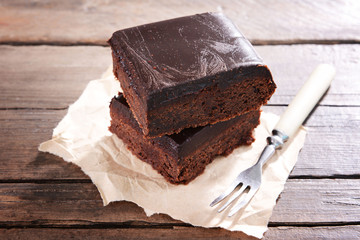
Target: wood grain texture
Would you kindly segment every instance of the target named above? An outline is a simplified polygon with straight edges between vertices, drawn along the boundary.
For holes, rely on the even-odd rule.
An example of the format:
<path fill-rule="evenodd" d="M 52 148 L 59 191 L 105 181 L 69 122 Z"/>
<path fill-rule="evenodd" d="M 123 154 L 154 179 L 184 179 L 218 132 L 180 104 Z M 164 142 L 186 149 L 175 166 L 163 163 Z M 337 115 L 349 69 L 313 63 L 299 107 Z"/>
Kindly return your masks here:
<path fill-rule="evenodd" d="M 2 110 L 0 113 L 0 170 L 1 180 L 28 179 L 89 179 L 80 169 L 71 163 L 67 163 L 59 157 L 49 154 L 38 152 L 37 148 L 41 142 L 45 141 L 51 138 L 52 130 L 65 115 L 68 110 Z"/>
<path fill-rule="evenodd" d="M 80 169 L 73 164 L 67 163 L 60 158 L 50 154 L 38 152 L 37 148 L 40 143 L 51 138 L 52 130 L 65 115 L 67 110 L 4 110 L 0 111 L 0 180 L 29 180 L 54 179 L 58 180 L 65 179 L 89 179 L 86 175 L 82 173 Z M 307 122 L 308 132 L 304 147 L 300 153 L 298 161 L 291 175 L 295 177 L 300 175 L 312 177 L 321 176 L 348 175 L 360 175 L 360 170 L 358 166 L 360 165 L 360 107 L 345 108 L 320 106 L 313 113 Z M 263 111 L 280 114 L 284 111 L 285 107 L 275 106 L 266 106 Z"/>
<path fill-rule="evenodd" d="M 28 225 L 34 227 L 50 227 L 55 225 L 76 227 L 76 225 L 84 226 L 99 227 L 103 224 L 108 224 L 120 227 L 154 227 L 164 224 L 184 226 L 182 222 L 171 219 L 168 215 L 156 214 L 148 218 L 141 208 L 130 202 L 115 202 L 105 207 L 95 186 L 90 183 L 45 183 L 41 184 L 27 183 L 20 184 L 8 183 L 1 183 L 0 188 L 0 225 L 4 227 L 24 226 Z M 337 179 L 333 180 L 319 179 L 289 179 L 270 219 L 270 224 L 284 225 L 301 224 L 306 224 L 315 226 L 319 223 L 341 224 L 346 223 L 358 223 L 360 216 L 360 179 Z"/>
<path fill-rule="evenodd" d="M 360 26 L 360 3 L 356 0 L 322 1 L 302 1 L 270 0 L 254 1 L 250 0 L 242 1 L 231 0 L 227 1 L 216 0 L 200 1 L 173 0 L 125 1 L 101 1 L 81 0 L 60 2 L 52 1 L 3 0 L 0 4 L 0 42 L 41 43 L 82 44 L 104 44 L 114 31 L 124 28 L 161 20 L 210 11 L 222 11 L 232 19 L 252 42 L 261 44 L 268 43 L 285 43 L 316 41 L 320 42 L 333 41 L 360 41 L 358 30 Z"/>
<path fill-rule="evenodd" d="M 232 240 L 232 239 L 255 240 L 258 238 L 250 237 L 241 232 L 232 232 L 221 229 L 211 229 L 188 227 L 173 227 L 169 226 L 168 228 L 141 228 L 99 229 L 0 229 L 0 238 L 4 237 L 7 239 L 26 239 L 30 240 L 37 239 L 54 239 L 52 240 L 61 239 L 87 239 L 91 240 L 100 239 L 114 240 L 123 239 L 144 239 L 151 240 L 149 239 L 159 240 L 170 239 L 174 240 L 203 239 L 223 239 Z"/>
<path fill-rule="evenodd" d="M 360 225 L 355 225 L 353 226 L 337 226 L 315 227 L 280 227 L 274 228 L 270 227 L 268 231 L 265 234 L 264 240 L 271 239 L 276 239 L 297 240 L 310 240 L 308 239 L 316 240 L 325 239 L 329 240 L 350 239 L 358 239 L 360 235 Z"/>
<path fill-rule="evenodd" d="M 300 152 L 298 160 L 293 171 L 290 176 L 292 177 L 301 176 L 325 176 L 348 175 L 359 175 L 360 171 L 359 167 L 360 163 L 360 107 L 340 107 L 318 106 L 314 110 L 310 116 L 306 121 L 305 125 L 308 131 L 304 146 Z M 271 112 L 280 115 L 285 111 L 285 107 L 266 106 L 262 109 L 267 112 Z"/>
<path fill-rule="evenodd" d="M 268 64 L 278 88 L 268 103 L 275 104 L 289 104 L 300 88 L 303 85 L 317 65 L 321 63 L 328 63 L 333 65 L 336 69 L 336 75 L 325 97 L 321 100 L 320 104 L 325 105 L 344 106 L 353 105 L 360 106 L 360 57 L 360 45 L 292 45 L 288 46 L 267 46 L 255 47 L 259 54 L 264 59 L 264 63 Z"/>
<path fill-rule="evenodd" d="M 104 207 L 97 189 L 79 168 L 55 156 L 37 151 L 38 144 L 51 137 L 52 130 L 66 113 L 66 108 L 79 97 L 89 80 L 97 78 L 111 64 L 110 48 L 98 46 L 68 46 L 73 45 L 106 45 L 106 41 L 115 30 L 140 24 L 207 11 L 222 11 L 232 19 L 254 44 L 288 44 L 273 46 L 257 46 L 256 49 L 270 68 L 279 88 L 264 111 L 280 114 L 318 62 L 327 62 L 336 66 L 337 74 L 331 88 L 306 123 L 308 130 L 305 146 L 300 153 L 298 161 L 271 217 L 269 230 L 263 239 L 358 239 L 360 235 L 360 85 L 360 34 L 360 3 L 356 0 L 321 1 L 280 0 L 260 1 L 212 0 L 204 1 L 168 0 L 131 1 L 99 0 L 49 1 L 25 0 L 1 0 L 0 5 L 0 239 L 199 239 L 253 239 L 239 232 L 194 227 L 163 214 L 147 217 L 141 208 L 131 202 L 116 202 Z M 67 45 L 62 47 L 56 46 L 12 46 L 10 45 Z M 311 45 L 318 44 L 341 43 L 340 45 Z"/>
<path fill-rule="evenodd" d="M 0 238 L 11 239 L 26 239 L 30 240 L 37 239 L 51 239 L 55 240 L 59 239 L 90 239 L 88 240 L 103 239 L 113 240 L 122 239 L 171 239 L 177 240 L 184 239 L 224 239 L 231 240 L 240 239 L 244 240 L 251 239 L 256 239 L 245 235 L 240 232 L 232 232 L 221 229 L 211 229 L 175 226 L 167 228 L 141 228 L 103 229 L 65 229 L 51 228 L 41 229 L 37 228 L 19 229 L 0 229 Z M 343 239 L 356 239 L 360 234 L 360 225 L 353 226 L 311 227 L 313 228 L 298 227 L 270 227 L 265 235 L 264 240 L 273 239 L 302 240 L 307 240 L 311 239 L 315 240 L 320 239 L 336 240 Z"/>
<path fill-rule="evenodd" d="M 285 222 L 290 225 L 293 223 L 301 223 L 308 224 L 313 222 L 330 223 L 338 222 L 339 223 L 345 223 L 358 222 L 360 218 L 360 191 L 358 190 L 360 187 L 360 179 L 321 179 L 317 180 L 313 179 L 289 179 L 274 209 L 270 222 L 280 223 Z"/>
<path fill-rule="evenodd" d="M 67 47 L 33 46 L 20 47 L 8 46 L 0 46 L 0 88 L 1 92 L 0 99 L 0 108 L 65 108 L 79 97 L 89 80 L 98 79 L 111 63 L 110 49 L 103 47 Z M 337 69 L 337 73 L 330 89 L 321 102 L 322 105 L 344 106 L 349 105 L 360 106 L 360 57 L 360 45 L 293 45 L 289 46 L 259 46 L 255 48 L 270 67 L 278 87 L 269 104 L 288 104 L 301 86 L 318 63 L 323 62 L 334 64 Z"/>
<path fill-rule="evenodd" d="M 0 108 L 65 108 L 79 97 L 87 84 L 90 80 L 99 78 L 111 63 L 111 54 L 109 48 L 101 47 L 49 47 L 45 46 L 29 47 L 18 47 L 0 46 L 0 87 L 1 91 L 0 98 Z"/>

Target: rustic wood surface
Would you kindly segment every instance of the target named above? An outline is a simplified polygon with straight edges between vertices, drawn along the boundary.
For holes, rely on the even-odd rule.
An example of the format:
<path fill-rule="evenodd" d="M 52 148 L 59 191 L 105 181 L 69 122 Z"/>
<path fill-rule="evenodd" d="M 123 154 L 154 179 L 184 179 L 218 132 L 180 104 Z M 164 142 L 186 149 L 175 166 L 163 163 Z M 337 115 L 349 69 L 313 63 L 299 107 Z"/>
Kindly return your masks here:
<path fill-rule="evenodd" d="M 151 225 L 162 224 L 185 225 L 179 221 L 171 219 L 168 215 L 158 214 L 147 218 L 144 211 L 131 202 L 124 203 L 118 202 L 111 203 L 109 207 L 104 207 L 100 195 L 95 186 L 90 182 L 58 182 L 45 181 L 43 182 L 18 184 L 14 183 L 1 183 L 0 188 L 0 206 L 0 224 L 11 226 L 17 224 L 22 225 L 28 221 L 35 225 L 50 225 L 54 224 L 71 225 L 92 225 L 108 223 L 123 225 L 132 222 L 136 225 Z M 274 214 L 271 218 L 270 225 L 287 225 L 333 223 L 357 223 L 360 218 L 359 204 L 360 194 L 360 180 L 356 179 L 289 179 L 283 192 L 274 210 Z"/>
<path fill-rule="evenodd" d="M 147 217 L 142 209 L 130 202 L 117 202 L 103 208 L 99 193 L 86 175 L 77 167 L 49 154 L 38 152 L 37 145 L 51 137 L 52 130 L 67 112 L 67 107 L 79 97 L 89 80 L 98 78 L 111 62 L 110 49 L 104 44 L 112 32 L 118 29 L 148 22 L 208 11 L 223 10 L 256 46 L 256 49 L 270 68 L 278 87 L 275 95 L 263 110 L 280 114 L 285 108 L 315 66 L 321 62 L 329 62 L 336 66 L 337 74 L 330 89 L 306 122 L 308 133 L 304 147 L 299 155 L 299 159 L 274 210 L 264 239 L 360 239 L 360 26 L 360 5 L 358 1 L 309 1 L 231 1 L 210 0 L 206 1 L 167 1 L 163 0 L 135 1 L 92 1 L 88 0 L 64 1 L 50 1 L 0 0 L 0 224 L 0 239 L 195 239 L 254 239 L 240 232 L 232 232 L 217 228 L 209 229 L 194 227 L 163 214 Z"/>
<path fill-rule="evenodd" d="M 220 229 L 213 229 L 195 228 L 180 226 L 157 228 L 131 228 L 111 227 L 105 228 L 101 226 L 96 229 L 69 229 L 49 228 L 7 229 L 0 229 L 0 235 L 5 235 L 12 239 L 52 239 L 56 240 L 71 239 L 83 239 L 85 235 L 87 239 L 101 239 L 118 240 L 120 235 L 122 239 L 172 239 L 176 240 L 181 239 L 225 239 L 229 240 L 242 239 L 256 240 L 256 238 L 249 237 L 239 232 L 231 232 Z M 329 240 L 348 239 L 355 239 L 354 236 L 360 236 L 360 226 L 336 226 L 334 227 L 270 227 L 266 235 L 266 239 L 306 240 L 313 239 L 325 239 Z"/>
<path fill-rule="evenodd" d="M 103 0 L 47 1 L 27 0 L 2 0 L 0 4 L 0 42 L 15 44 L 40 43 L 68 45 L 73 44 L 92 44 L 105 45 L 107 40 L 115 30 L 156 21 L 210 11 L 223 11 L 238 25 L 243 33 L 254 43 L 259 44 L 300 43 L 314 42 L 319 43 L 332 43 L 341 42 L 345 43 L 360 42 L 360 36 L 358 32 L 360 27 L 360 5 L 358 1 L 339 0 L 335 1 L 320 0 L 316 1 L 308 0 L 297 0 L 293 1 L 281 0 L 263 0 L 259 1 L 247 0 L 242 1 L 232 0 L 211 0 L 203 1 L 171 0 L 150 0 L 146 1 L 136 0 L 129 1 Z"/>
<path fill-rule="evenodd" d="M 44 153 L 38 152 L 37 147 L 40 143 L 51 138 L 52 130 L 66 113 L 67 110 L 35 109 L 9 109 L 0 111 L 0 147 L 2 150 L 0 154 L 1 159 L 6 159 L 9 161 L 3 161 L 0 167 L 0 180 L 14 180 L 18 179 L 27 180 L 32 180 L 35 175 L 37 179 L 87 179 L 89 178 L 72 165 L 63 161 L 59 158 Z M 360 159 L 359 155 L 360 137 L 360 107 L 339 107 L 319 106 L 308 120 L 306 125 L 308 129 L 305 145 L 300 153 L 298 161 L 290 177 L 326 177 L 340 175 L 345 176 L 360 175 Z M 280 114 L 286 108 L 282 106 L 268 106 L 263 108 L 264 111 Z M 316 161 L 310 161 L 307 159 L 316 159 Z"/>
<path fill-rule="evenodd" d="M 90 46 L 15 46 L 0 46 L 0 71 L 2 75 L 0 86 L 3 90 L 0 96 L 0 108 L 65 108 L 77 99 L 89 80 L 98 78 L 101 74 L 111 63 L 111 57 L 110 48 L 106 47 Z M 337 68 L 337 74 L 330 89 L 320 104 L 341 106 L 343 105 L 360 106 L 360 48 L 355 44 L 333 45 L 319 45 L 308 44 L 302 45 L 256 46 L 256 49 L 270 68 L 278 87 L 269 104 L 288 104 L 316 65 L 322 62 L 329 62 Z M 19 92 L 19 86 L 26 91 Z M 52 84 L 43 84 L 50 80 Z M 34 95 L 39 96 L 34 99 Z M 21 66 L 21 72 L 18 71 Z"/>

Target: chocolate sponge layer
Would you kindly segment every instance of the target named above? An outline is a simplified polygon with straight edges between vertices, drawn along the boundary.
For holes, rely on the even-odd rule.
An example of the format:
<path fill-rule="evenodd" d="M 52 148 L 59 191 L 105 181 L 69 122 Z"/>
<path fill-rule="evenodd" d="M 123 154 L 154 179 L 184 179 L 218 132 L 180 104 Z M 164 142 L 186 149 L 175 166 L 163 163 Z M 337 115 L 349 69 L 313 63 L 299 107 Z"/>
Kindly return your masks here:
<path fill-rule="evenodd" d="M 251 111 L 227 121 L 201 127 L 185 129 L 177 134 L 167 135 L 160 137 L 149 139 L 142 132 L 137 122 L 134 118 L 124 97 L 121 93 L 119 97 L 113 98 L 110 105 L 111 121 L 110 131 L 115 134 L 124 141 L 130 151 L 140 159 L 148 163 L 163 176 L 168 181 L 175 184 L 185 184 L 192 180 L 202 173 L 207 165 L 218 155 L 226 155 L 232 152 L 235 147 L 242 145 L 249 145 L 255 140 L 252 136 L 253 130 L 259 123 L 260 111 Z"/>

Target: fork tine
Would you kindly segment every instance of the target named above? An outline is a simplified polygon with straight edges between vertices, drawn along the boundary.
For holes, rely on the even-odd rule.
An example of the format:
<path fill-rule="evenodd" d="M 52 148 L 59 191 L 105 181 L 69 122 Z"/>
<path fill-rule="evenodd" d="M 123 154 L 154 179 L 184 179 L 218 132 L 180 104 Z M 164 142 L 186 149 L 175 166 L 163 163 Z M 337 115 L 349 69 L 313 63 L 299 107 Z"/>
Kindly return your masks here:
<path fill-rule="evenodd" d="M 212 207 L 221 201 L 229 195 L 240 183 L 241 182 L 235 181 L 234 181 L 226 191 L 215 199 L 214 201 L 210 203 L 210 207 Z"/>
<path fill-rule="evenodd" d="M 217 211 L 220 213 L 222 211 L 237 198 L 243 193 L 247 186 L 248 185 L 243 184 L 239 190 L 231 196 L 231 198 Z"/>
<path fill-rule="evenodd" d="M 255 194 L 259 188 L 250 188 L 250 189 L 245 198 L 246 199 L 244 199 L 238 204 L 232 208 L 228 216 L 229 217 L 233 216 L 235 213 L 248 203 Z"/>

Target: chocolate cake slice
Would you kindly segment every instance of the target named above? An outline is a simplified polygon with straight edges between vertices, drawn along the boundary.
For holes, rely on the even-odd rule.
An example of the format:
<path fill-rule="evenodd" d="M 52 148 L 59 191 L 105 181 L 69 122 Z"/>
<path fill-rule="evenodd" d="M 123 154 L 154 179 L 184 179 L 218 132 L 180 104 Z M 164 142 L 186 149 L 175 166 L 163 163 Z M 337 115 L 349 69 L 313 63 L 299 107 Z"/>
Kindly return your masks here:
<path fill-rule="evenodd" d="M 232 152 L 235 147 L 242 145 L 249 145 L 255 140 L 252 136 L 253 129 L 259 124 L 260 110 L 252 111 L 229 120 L 212 125 L 208 125 L 204 127 L 190 128 L 185 129 L 177 134 L 167 135 L 155 138 L 148 138 L 144 136 L 127 103 L 122 94 L 119 94 L 119 97 L 113 98 L 110 105 L 111 123 L 109 130 L 123 140 L 130 151 L 140 159 L 148 163 L 163 176 L 168 181 L 175 184 L 186 184 L 204 171 L 206 165 L 210 163 L 216 155 L 226 155 Z"/>
<path fill-rule="evenodd" d="M 252 46 L 233 23 L 221 13 L 205 13 L 129 28 L 115 32 L 108 41 L 112 49 L 114 73 L 120 83 L 126 98 L 136 119 L 145 135 L 149 137 L 154 137 L 179 132 L 185 128 L 203 126 L 221 121 L 225 121 L 250 111 L 259 109 L 261 105 L 265 104 L 274 92 L 276 87 L 269 70 L 256 53 Z"/>

